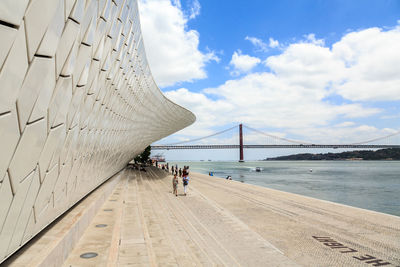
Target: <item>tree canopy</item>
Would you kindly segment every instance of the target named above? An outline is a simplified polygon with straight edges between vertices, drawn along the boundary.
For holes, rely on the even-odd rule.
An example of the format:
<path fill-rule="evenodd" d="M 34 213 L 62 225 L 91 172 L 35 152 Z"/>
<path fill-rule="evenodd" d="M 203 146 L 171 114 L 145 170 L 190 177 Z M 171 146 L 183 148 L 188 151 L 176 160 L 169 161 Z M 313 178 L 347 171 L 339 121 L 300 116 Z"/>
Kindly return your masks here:
<path fill-rule="evenodd" d="M 144 151 L 140 154 L 134 158 L 135 162 L 145 163 L 146 162 L 149 160 L 151 152 L 151 146 L 147 146 L 149 147 L 146 147 Z"/>

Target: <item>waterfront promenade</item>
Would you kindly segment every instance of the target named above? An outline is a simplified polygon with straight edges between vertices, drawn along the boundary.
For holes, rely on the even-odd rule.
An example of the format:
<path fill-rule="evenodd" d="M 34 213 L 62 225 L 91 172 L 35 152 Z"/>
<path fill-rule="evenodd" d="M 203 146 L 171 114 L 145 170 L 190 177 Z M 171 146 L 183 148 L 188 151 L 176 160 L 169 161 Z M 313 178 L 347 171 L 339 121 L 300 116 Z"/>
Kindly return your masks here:
<path fill-rule="evenodd" d="M 154 168 L 147 168 L 147 172 L 125 170 L 95 191 L 54 225 L 5 264 L 12 266 L 24 266 L 28 263 L 45 266 L 56 265 L 55 259 L 65 266 L 243 266 L 400 266 L 400 217 L 373 212 L 270 189 L 195 173 L 190 174 L 189 194 L 183 197 L 182 182 L 179 183 L 178 197 L 172 194 L 171 176 L 161 170 Z M 92 209 L 92 218 L 80 219 L 87 209 L 96 205 L 88 203 L 97 203 L 97 210 Z M 96 257 L 85 259 L 80 256 L 88 252 L 97 253 Z"/>

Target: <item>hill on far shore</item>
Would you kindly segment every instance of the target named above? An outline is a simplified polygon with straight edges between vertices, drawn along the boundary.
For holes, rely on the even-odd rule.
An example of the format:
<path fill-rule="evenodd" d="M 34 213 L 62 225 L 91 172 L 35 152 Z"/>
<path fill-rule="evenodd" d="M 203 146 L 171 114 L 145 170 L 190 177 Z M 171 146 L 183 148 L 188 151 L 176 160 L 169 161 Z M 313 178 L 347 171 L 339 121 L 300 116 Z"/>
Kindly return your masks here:
<path fill-rule="evenodd" d="M 337 153 L 322 153 L 318 154 L 306 153 L 283 156 L 271 158 L 267 158 L 264 160 L 400 160 L 400 148 L 389 148 L 385 149 L 382 149 L 374 151 L 370 150 L 361 150 L 345 152 Z"/>

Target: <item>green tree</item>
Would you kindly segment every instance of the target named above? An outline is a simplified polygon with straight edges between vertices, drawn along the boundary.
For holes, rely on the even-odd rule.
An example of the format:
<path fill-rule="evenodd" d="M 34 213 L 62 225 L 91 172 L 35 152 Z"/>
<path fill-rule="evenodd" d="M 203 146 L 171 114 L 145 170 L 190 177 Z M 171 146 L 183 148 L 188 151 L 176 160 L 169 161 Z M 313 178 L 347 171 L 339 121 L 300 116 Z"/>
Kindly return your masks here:
<path fill-rule="evenodd" d="M 135 162 L 139 162 L 144 163 L 148 161 L 150 157 L 151 151 L 151 146 L 148 146 L 143 152 L 134 158 Z"/>

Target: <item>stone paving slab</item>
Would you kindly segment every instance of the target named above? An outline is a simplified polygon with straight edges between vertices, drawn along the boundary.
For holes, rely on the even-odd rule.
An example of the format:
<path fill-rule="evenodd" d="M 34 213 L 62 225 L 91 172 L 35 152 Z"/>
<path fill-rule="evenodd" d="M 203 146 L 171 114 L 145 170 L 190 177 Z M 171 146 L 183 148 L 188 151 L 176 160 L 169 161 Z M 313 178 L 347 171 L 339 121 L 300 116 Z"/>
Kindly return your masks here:
<path fill-rule="evenodd" d="M 297 266 L 294 262 L 288 259 L 284 254 L 245 224 L 199 192 L 194 190 L 186 197 L 181 195 L 177 197 L 172 194 L 170 177 L 164 172 L 150 167 L 147 172 L 131 171 L 127 172 L 124 180 L 120 182 L 94 219 L 73 251 L 65 262 L 64 266 L 189 266 Z M 82 253 L 95 252 L 97 256 L 89 259 L 81 258 Z M 100 224 L 107 224 L 107 227 L 95 228 Z"/>
<path fill-rule="evenodd" d="M 284 253 L 288 257 L 298 264 L 306 266 L 400 266 L 400 217 L 352 207 L 344 205 L 266 188 L 199 174 L 191 173 L 191 187 L 193 191 L 198 191 L 222 207 Z"/>
<path fill-rule="evenodd" d="M 75 246 L 62 266 L 72 266 L 400 266 L 400 217 L 388 215 L 270 189 L 195 173 L 191 173 L 191 178 L 188 195 L 184 197 L 181 180 L 179 186 L 178 197 L 172 194 L 172 177 L 165 172 L 155 168 L 147 168 L 147 172 L 126 170 Z M 82 259 L 81 255 L 89 252 L 97 253 L 96 257 Z"/>

